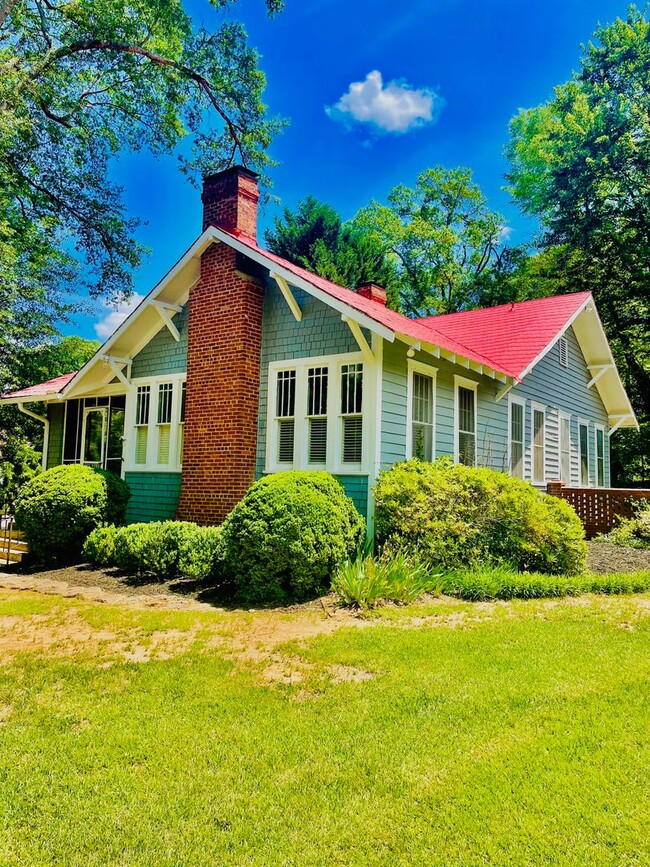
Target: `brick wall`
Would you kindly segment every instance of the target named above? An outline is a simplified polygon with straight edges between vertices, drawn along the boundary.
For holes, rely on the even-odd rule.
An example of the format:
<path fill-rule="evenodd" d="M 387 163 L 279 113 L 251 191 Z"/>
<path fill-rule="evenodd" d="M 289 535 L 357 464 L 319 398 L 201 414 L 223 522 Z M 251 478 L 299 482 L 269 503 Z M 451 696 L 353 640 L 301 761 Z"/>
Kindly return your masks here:
<path fill-rule="evenodd" d="M 200 280 L 190 294 L 189 303 L 185 437 L 181 495 L 177 517 L 205 524 L 219 523 L 241 498 L 255 478 L 262 322 L 263 288 L 254 278 L 247 280 L 239 275 L 246 266 L 231 247 L 218 243 L 203 253 Z"/>
<path fill-rule="evenodd" d="M 219 226 L 229 231 L 241 231 L 252 239 L 256 239 L 257 210 L 259 193 L 256 174 L 240 166 L 236 166 L 228 170 L 204 178 L 202 195 L 203 211 L 203 231 L 210 225 Z"/>

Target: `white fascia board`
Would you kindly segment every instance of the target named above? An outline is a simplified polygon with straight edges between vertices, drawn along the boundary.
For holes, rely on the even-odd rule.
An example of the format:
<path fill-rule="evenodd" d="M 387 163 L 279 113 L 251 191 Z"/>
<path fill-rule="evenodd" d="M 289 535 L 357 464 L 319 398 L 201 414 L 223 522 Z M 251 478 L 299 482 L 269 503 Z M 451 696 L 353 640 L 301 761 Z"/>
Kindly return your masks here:
<path fill-rule="evenodd" d="M 342 301 L 333 297 L 301 277 L 294 274 L 266 257 L 263 253 L 253 249 L 215 227 L 208 227 L 205 233 L 211 233 L 213 238 L 226 244 L 266 268 L 270 271 L 283 277 L 289 284 L 297 287 L 356 322 L 363 327 L 391 342 L 395 340 L 395 333 L 390 329 Z"/>
<path fill-rule="evenodd" d="M 590 294 L 585 300 L 566 322 L 563 327 L 518 376 L 520 381 L 547 355 L 571 326 L 578 317 L 586 308 L 590 304 L 594 305 L 593 298 Z"/>
<path fill-rule="evenodd" d="M 207 246 L 213 242 L 209 227 L 198 238 L 161 280 L 143 299 L 138 305 L 112 334 L 107 339 L 88 362 L 81 368 L 73 378 L 57 396 L 63 400 L 73 389 L 76 383 L 93 367 L 96 362 L 101 361 L 105 355 L 109 354 L 109 350 L 133 323 L 137 318 L 180 272 L 188 262 L 202 254 Z"/>

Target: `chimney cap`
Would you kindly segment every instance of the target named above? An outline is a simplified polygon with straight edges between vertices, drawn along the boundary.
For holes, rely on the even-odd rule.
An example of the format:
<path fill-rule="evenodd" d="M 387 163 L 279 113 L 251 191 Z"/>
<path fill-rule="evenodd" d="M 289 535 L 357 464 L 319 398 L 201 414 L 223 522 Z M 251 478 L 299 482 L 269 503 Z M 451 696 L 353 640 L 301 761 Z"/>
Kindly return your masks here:
<path fill-rule="evenodd" d="M 236 174 L 242 174 L 247 176 L 254 180 L 259 179 L 259 173 L 256 172 L 240 164 L 238 164 L 217 172 L 207 173 L 203 175 L 203 183 L 205 184 L 214 181 L 215 179 L 225 177 Z"/>

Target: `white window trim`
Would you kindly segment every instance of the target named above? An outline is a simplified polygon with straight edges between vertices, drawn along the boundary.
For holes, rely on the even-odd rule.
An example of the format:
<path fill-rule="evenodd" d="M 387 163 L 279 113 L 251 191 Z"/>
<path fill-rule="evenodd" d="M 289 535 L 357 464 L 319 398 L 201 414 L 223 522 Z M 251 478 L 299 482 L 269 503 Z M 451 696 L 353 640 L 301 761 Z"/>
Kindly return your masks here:
<path fill-rule="evenodd" d="M 433 412 L 432 417 L 432 460 L 435 460 L 436 456 L 437 392 L 437 376 L 438 368 L 432 366 L 419 361 L 408 359 L 407 380 L 407 402 L 406 415 L 407 421 L 406 444 L 406 455 L 407 459 L 413 458 L 412 449 L 412 430 L 413 422 L 412 418 L 413 400 L 413 374 L 418 373 L 428 376 L 433 380 L 432 393 Z"/>
<path fill-rule="evenodd" d="M 548 476 L 547 469 L 548 437 L 548 431 L 549 427 L 548 422 L 546 405 L 531 401 L 531 417 L 530 474 L 532 483 L 539 485 L 546 485 Z M 535 431 L 534 427 L 535 419 L 535 412 L 539 412 L 543 414 L 544 420 L 544 424 L 542 441 L 543 459 L 543 476 L 541 479 L 535 478 L 535 441 L 534 443 Z"/>
<path fill-rule="evenodd" d="M 574 480 L 573 469 L 573 461 L 572 434 L 571 428 L 572 426 L 572 418 L 571 414 L 564 411 L 558 411 L 558 463 L 559 477 L 566 485 L 571 486 Z M 569 424 L 569 442 L 568 446 L 569 460 L 569 480 L 562 479 L 562 454 L 563 450 L 562 445 L 562 420 L 568 420 Z"/>
<path fill-rule="evenodd" d="M 508 420 L 507 443 L 507 463 L 508 473 L 514 476 L 512 469 L 512 404 L 521 405 L 523 410 L 522 419 L 522 479 L 528 479 L 529 475 L 526 471 L 527 454 L 526 443 L 526 398 L 511 394 L 510 393 L 508 401 Z"/>
<path fill-rule="evenodd" d="M 597 432 L 601 431 L 603 435 L 603 483 L 602 487 L 607 487 L 606 458 L 606 437 L 607 437 L 605 425 L 596 423 L 594 425 L 594 486 L 599 488 L 598 479 L 598 455 Z"/>
<path fill-rule="evenodd" d="M 374 459 L 374 428 L 377 424 L 377 390 L 375 386 L 379 365 L 368 362 L 361 352 L 333 355 L 271 361 L 268 366 L 265 467 L 265 473 L 281 472 L 290 469 L 324 469 L 336 475 L 371 475 Z M 363 363 L 362 440 L 362 461 L 358 463 L 343 463 L 342 458 L 342 416 L 340 411 L 341 401 L 341 369 L 342 365 Z M 308 442 L 309 430 L 307 410 L 307 376 L 309 368 L 328 366 L 329 372 L 327 427 L 327 461 L 323 464 L 310 464 L 308 460 Z M 296 370 L 296 384 L 294 460 L 292 465 L 277 462 L 277 430 L 275 409 L 277 372 L 286 370 Z"/>
<path fill-rule="evenodd" d="M 182 466 L 179 460 L 178 437 L 180 425 L 181 386 L 186 380 L 186 373 L 133 378 L 131 388 L 126 397 L 125 427 L 124 472 L 151 473 L 159 472 L 163 473 L 182 472 Z M 158 444 L 157 440 L 158 432 L 157 416 L 158 406 L 158 386 L 162 383 L 173 383 L 172 402 L 172 415 L 170 435 L 170 463 L 162 465 L 157 463 Z M 136 436 L 135 417 L 138 386 L 149 385 L 151 389 L 149 410 L 147 444 L 147 462 L 142 464 L 135 463 Z"/>
<path fill-rule="evenodd" d="M 592 482 L 591 465 L 592 467 L 592 450 L 590 444 L 591 423 L 588 419 L 582 418 L 578 418 L 578 440 L 577 444 L 578 448 L 578 480 L 581 487 L 590 487 L 594 486 Z M 587 481 L 586 485 L 583 484 L 581 476 L 581 462 L 580 439 L 580 428 L 583 426 L 587 428 Z"/>
<path fill-rule="evenodd" d="M 475 394 L 474 419 L 475 451 L 475 461 L 474 466 L 478 466 L 478 382 L 455 374 L 454 381 L 454 462 L 459 464 L 459 387 L 462 387 L 473 390 Z"/>

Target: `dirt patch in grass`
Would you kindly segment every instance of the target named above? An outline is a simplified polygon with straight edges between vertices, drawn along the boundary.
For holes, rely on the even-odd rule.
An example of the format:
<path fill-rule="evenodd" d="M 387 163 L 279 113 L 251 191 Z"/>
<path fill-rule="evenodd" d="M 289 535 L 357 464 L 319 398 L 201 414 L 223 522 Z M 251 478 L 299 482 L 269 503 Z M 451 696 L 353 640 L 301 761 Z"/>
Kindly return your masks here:
<path fill-rule="evenodd" d="M 650 550 L 636 549 L 631 547 L 614 545 L 604 542 L 588 541 L 587 568 L 592 572 L 602 574 L 617 572 L 630 572 L 650 570 Z"/>

